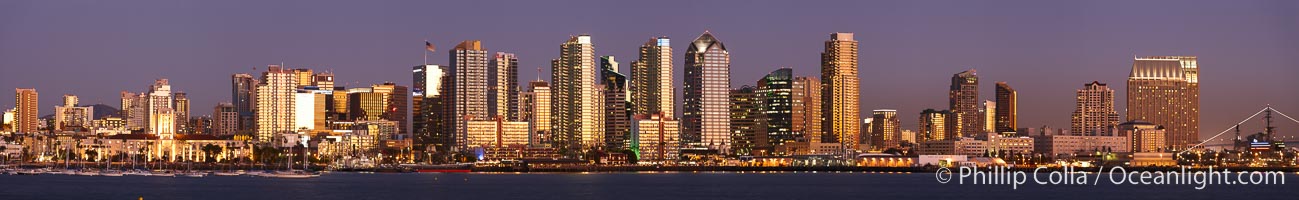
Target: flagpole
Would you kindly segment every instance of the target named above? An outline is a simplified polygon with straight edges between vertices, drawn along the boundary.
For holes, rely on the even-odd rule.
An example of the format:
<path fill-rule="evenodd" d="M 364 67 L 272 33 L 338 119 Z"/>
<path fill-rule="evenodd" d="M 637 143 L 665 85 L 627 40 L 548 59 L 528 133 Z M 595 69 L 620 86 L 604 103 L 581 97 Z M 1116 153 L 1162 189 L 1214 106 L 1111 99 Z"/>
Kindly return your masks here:
<path fill-rule="evenodd" d="M 421 52 L 423 52 L 424 65 L 428 65 L 427 59 L 428 53 L 427 48 L 426 50 Z M 426 44 L 428 44 L 428 40 L 425 40 Z"/>

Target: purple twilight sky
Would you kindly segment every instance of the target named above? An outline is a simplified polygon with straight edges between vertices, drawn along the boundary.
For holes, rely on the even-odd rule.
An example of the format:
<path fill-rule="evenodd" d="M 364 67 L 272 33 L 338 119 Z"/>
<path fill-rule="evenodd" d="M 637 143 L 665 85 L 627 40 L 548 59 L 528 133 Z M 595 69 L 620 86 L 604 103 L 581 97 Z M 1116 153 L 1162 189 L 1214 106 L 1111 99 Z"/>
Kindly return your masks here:
<path fill-rule="evenodd" d="M 480 39 L 490 51 L 514 52 L 520 56 L 522 82 L 537 78 L 535 68 L 548 66 L 548 60 L 557 56 L 559 44 L 573 34 L 592 34 L 598 55 L 616 55 L 624 64 L 635 58 L 638 45 L 657 35 L 673 38 L 679 82 L 687 42 L 710 29 L 732 52 L 732 86 L 753 84 L 759 77 L 780 67 L 793 67 L 798 76 L 818 76 L 820 49 L 831 32 L 855 32 L 860 45 L 860 69 L 863 113 L 882 108 L 899 109 L 905 129 L 915 129 L 918 113 L 925 108 L 947 109 L 947 85 L 952 74 L 974 67 L 981 78 L 981 97 L 992 100 L 994 81 L 1007 81 L 1020 92 L 1020 126 L 1068 128 L 1075 90 L 1094 79 L 1108 84 L 1118 92 L 1119 113 L 1123 113 L 1127 77 L 1134 56 L 1161 55 L 1199 55 L 1202 85 L 1202 136 L 1213 135 L 1269 104 L 1292 115 L 1299 115 L 1299 23 L 1299 2 L 1293 1 L 699 1 L 383 1 L 356 3 L 337 1 L 0 1 L 0 88 L 38 88 L 42 115 L 51 113 L 63 93 L 81 96 L 83 104 L 118 104 L 118 91 L 144 92 L 153 79 L 169 78 L 175 90 L 190 93 L 194 116 L 209 114 L 216 103 L 230 100 L 229 75 L 235 73 L 255 73 L 254 69 L 283 62 L 290 67 L 334 71 L 341 86 L 357 87 L 388 81 L 410 86 L 410 67 L 422 63 L 423 43 L 426 38 L 445 51 L 462 40 Z M 446 51 L 429 56 L 432 64 L 448 64 Z M 0 98 L 0 107 L 13 107 L 13 98 Z M 1294 132 L 1299 126 L 1287 121 L 1281 131 Z M 1260 122 L 1245 128 L 1256 132 Z"/>

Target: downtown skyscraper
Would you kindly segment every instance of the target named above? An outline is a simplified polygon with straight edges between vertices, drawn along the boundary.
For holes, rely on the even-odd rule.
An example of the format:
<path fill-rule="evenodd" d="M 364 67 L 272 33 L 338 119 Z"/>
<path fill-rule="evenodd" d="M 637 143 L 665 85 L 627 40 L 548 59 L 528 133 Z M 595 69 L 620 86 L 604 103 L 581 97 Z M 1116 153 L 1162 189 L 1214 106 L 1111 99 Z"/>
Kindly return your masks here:
<path fill-rule="evenodd" d="M 467 121 L 492 119 L 488 110 L 488 98 L 489 82 L 487 49 L 483 48 L 480 41 L 474 40 L 467 40 L 458 44 L 449 52 L 451 64 L 450 72 L 452 79 L 450 92 L 454 102 L 452 106 L 456 142 L 457 147 L 464 147 L 467 143 L 467 130 L 465 126 Z"/>
<path fill-rule="evenodd" d="M 282 65 L 270 65 L 262 75 L 256 87 L 255 92 L 256 101 L 255 108 L 256 130 L 255 139 L 260 142 L 271 142 L 277 134 L 293 132 L 294 120 L 295 120 L 296 90 L 298 79 L 293 69 L 284 68 Z"/>
<path fill-rule="evenodd" d="M 681 141 L 687 146 L 702 147 L 723 152 L 730 149 L 731 141 L 729 112 L 730 72 L 730 56 L 723 43 L 715 38 L 710 32 L 706 31 L 691 43 L 685 53 L 683 100 L 682 134 Z"/>
<path fill-rule="evenodd" d="M 631 63 L 630 93 L 633 115 L 648 115 L 662 112 L 662 117 L 671 120 L 675 114 L 675 94 L 673 78 L 673 57 L 669 37 L 659 37 L 651 39 L 641 46 L 638 59 Z"/>
<path fill-rule="evenodd" d="M 757 92 L 757 87 L 745 85 L 738 88 L 732 89 L 729 94 L 730 117 L 731 147 L 729 151 L 731 155 L 750 156 L 755 155 L 755 151 L 761 151 L 761 148 L 767 146 L 767 140 L 765 120 L 761 110 L 762 103 Z"/>
<path fill-rule="evenodd" d="M 601 110 L 598 106 L 598 93 L 600 88 L 596 87 L 596 69 L 594 47 L 590 35 L 578 35 L 570 38 L 560 46 L 560 57 L 552 60 L 552 112 L 551 120 L 557 148 L 571 155 L 584 148 L 588 148 L 601 144 L 597 140 L 603 133 L 599 119 Z"/>
<path fill-rule="evenodd" d="M 824 51 L 821 55 L 822 94 L 823 112 L 823 137 L 829 135 L 826 139 L 836 139 L 832 141 L 822 141 L 832 143 L 840 143 L 844 149 L 859 149 L 860 123 L 859 100 L 860 96 L 858 70 L 858 42 L 854 40 L 853 33 L 841 33 L 831 33 L 830 40 L 825 41 Z"/>
<path fill-rule="evenodd" d="M 256 101 L 256 91 L 259 80 L 252 75 L 248 74 L 235 74 L 231 76 L 231 101 L 239 115 L 237 123 L 236 133 L 243 134 L 249 134 L 253 133 L 256 127 L 255 115 Z M 124 91 L 123 97 L 124 101 L 123 106 L 125 108 L 127 98 Z M 123 113 L 128 111 L 124 108 Z"/>
<path fill-rule="evenodd" d="M 632 140 L 630 131 L 632 120 L 632 116 L 631 105 L 628 96 L 628 83 L 627 76 L 618 72 L 619 66 L 614 56 L 603 56 L 600 58 L 601 64 L 601 80 L 603 99 L 602 104 L 604 109 L 602 113 L 603 117 L 604 135 L 604 148 L 611 150 L 620 150 L 628 148 Z"/>
<path fill-rule="evenodd" d="M 417 150 L 428 150 L 440 152 L 450 151 L 455 144 L 454 127 L 450 122 L 452 114 L 450 111 L 452 103 L 448 89 L 450 80 L 448 73 L 441 65 L 426 65 L 413 66 L 412 72 L 413 76 L 412 103 L 413 113 L 412 128 L 413 144 Z"/>
<path fill-rule="evenodd" d="M 1114 91 L 1105 84 L 1095 81 L 1084 85 L 1084 88 L 1076 91 L 1076 104 L 1075 109 L 1071 116 L 1071 133 L 1081 135 L 1102 135 L 1109 134 L 1113 126 L 1117 126 L 1120 121 L 1119 116 L 1115 108 Z"/>
<path fill-rule="evenodd" d="M 489 68 L 489 81 L 490 91 L 488 96 L 490 116 L 503 116 L 506 121 L 519 121 L 519 95 L 520 89 L 518 75 L 518 59 L 516 55 L 512 53 L 498 52 L 493 57 L 493 61 Z"/>
<path fill-rule="evenodd" d="M 781 68 L 769 73 L 758 81 L 756 93 L 758 106 L 757 112 L 762 116 L 758 119 L 763 121 L 760 128 L 759 133 L 765 133 L 766 143 L 757 145 L 772 147 L 796 141 L 802 137 L 804 133 L 794 130 L 795 119 L 795 108 L 802 108 L 803 106 L 794 104 L 797 102 L 803 102 L 795 99 L 793 68 Z"/>
<path fill-rule="evenodd" d="M 822 130 L 823 120 L 822 111 L 821 81 L 814 77 L 795 77 L 791 85 L 792 113 L 791 117 L 792 121 L 791 127 L 792 131 L 796 136 L 795 141 L 813 143 L 821 143 L 826 140 Z"/>
<path fill-rule="evenodd" d="M 191 134 L 195 132 L 195 128 L 190 125 L 190 101 L 186 93 L 182 92 L 177 92 L 173 94 L 174 98 L 172 102 L 172 106 L 174 111 L 175 119 L 175 128 L 176 132 L 184 134 Z"/>
<path fill-rule="evenodd" d="M 1140 120 L 1166 127 L 1165 144 L 1176 150 L 1181 150 L 1194 145 L 1198 142 L 1199 130 L 1199 94 L 1197 57 L 1192 56 L 1151 56 L 1135 58 L 1131 72 L 1128 79 L 1126 120 Z"/>
<path fill-rule="evenodd" d="M 1018 105 L 1018 94 L 1016 90 L 1011 87 L 1005 82 L 997 82 L 995 92 L 996 102 L 995 111 L 986 111 L 989 112 L 995 112 L 995 120 L 994 131 L 998 133 L 1007 133 L 1016 132 L 1018 127 L 1018 115 L 1017 111 Z"/>
<path fill-rule="evenodd" d="M 886 150 L 890 148 L 900 148 L 901 128 L 900 120 L 897 115 L 897 111 L 890 109 L 879 109 L 872 112 L 872 120 L 870 129 L 870 142 L 872 150 Z"/>
<path fill-rule="evenodd" d="M 984 115 L 979 108 L 980 102 L 978 92 L 978 78 L 975 70 L 971 69 L 960 73 L 954 74 L 951 79 L 951 83 L 949 93 L 949 104 L 951 112 L 960 120 L 953 121 L 949 121 L 949 128 L 956 131 L 950 134 L 955 136 L 947 139 L 959 139 L 959 137 L 973 137 L 983 132 Z"/>
<path fill-rule="evenodd" d="M 149 90 L 146 94 L 146 103 L 148 126 L 147 132 L 153 134 L 174 134 L 176 131 L 176 119 L 177 115 L 174 107 L 173 96 L 168 79 L 158 79 L 151 85 Z"/>
<path fill-rule="evenodd" d="M 15 118 L 13 128 L 14 132 L 23 133 L 36 133 L 39 124 L 38 117 L 39 110 L 38 93 L 35 88 L 17 88 L 15 91 L 15 102 L 16 106 L 15 111 Z"/>
<path fill-rule="evenodd" d="M 527 91 L 523 93 L 520 108 L 521 121 L 529 122 L 529 145 L 532 147 L 550 147 L 554 138 L 552 138 L 551 130 L 552 94 L 548 82 L 539 79 L 528 83 L 529 87 Z"/>

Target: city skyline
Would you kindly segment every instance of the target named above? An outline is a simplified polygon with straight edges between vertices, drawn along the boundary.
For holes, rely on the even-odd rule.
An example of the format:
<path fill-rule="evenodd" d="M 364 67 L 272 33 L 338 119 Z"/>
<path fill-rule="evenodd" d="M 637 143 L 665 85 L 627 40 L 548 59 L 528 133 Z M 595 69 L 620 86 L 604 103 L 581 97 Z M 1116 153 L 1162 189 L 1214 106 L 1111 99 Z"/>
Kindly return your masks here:
<path fill-rule="evenodd" d="M 808 26 L 795 32 L 765 33 L 749 19 L 709 20 L 693 23 L 673 17 L 643 29 L 617 30 L 628 25 L 609 23 L 584 23 L 590 27 L 565 27 L 556 19 L 542 24 L 558 26 L 529 37 L 501 37 L 507 30 L 438 31 L 439 23 L 418 23 L 426 28 L 411 30 L 336 32 L 271 31 L 266 36 L 222 38 L 180 46 L 164 45 L 177 37 L 139 38 L 88 42 L 87 34 L 78 37 L 34 36 L 45 33 L 77 35 L 79 21 L 53 20 L 50 26 L 25 24 L 23 20 L 0 22 L 3 27 L 18 27 L 0 36 L 0 66 L 7 70 L 0 78 L 0 85 L 16 88 L 35 88 L 46 95 L 39 102 L 41 116 L 53 114 L 53 105 L 59 105 L 59 94 L 79 95 L 81 103 L 115 105 L 120 90 L 137 91 L 150 80 L 171 79 L 173 91 L 189 93 L 192 116 L 208 115 L 208 108 L 230 100 L 228 75 L 238 73 L 258 74 L 269 64 L 286 62 L 286 68 L 307 68 L 338 73 L 339 85 L 354 88 L 391 81 L 409 87 L 407 67 L 419 63 L 423 49 L 418 40 L 428 39 L 441 47 L 463 40 L 480 40 L 495 51 L 518 53 L 522 80 L 533 80 L 535 67 L 550 72 L 545 63 L 555 56 L 554 43 L 566 35 L 589 33 L 600 49 L 595 56 L 613 55 L 631 59 L 646 37 L 669 36 L 680 40 L 673 48 L 684 49 L 686 41 L 706 30 L 719 34 L 733 52 L 731 88 L 753 83 L 764 74 L 781 67 L 793 67 L 795 76 L 817 76 L 817 54 L 827 32 L 854 32 L 861 43 L 858 66 L 862 98 L 860 110 L 897 109 L 904 129 L 916 129 L 918 113 L 925 108 L 945 108 L 947 77 L 964 69 L 977 69 L 982 80 L 978 101 L 993 99 L 993 82 L 1004 81 L 1014 84 L 1020 95 L 1020 127 L 1039 127 L 1068 128 L 1076 85 L 1098 81 L 1122 88 L 1135 56 L 1192 55 L 1204 62 L 1205 85 L 1201 93 L 1201 140 L 1226 128 L 1259 107 L 1269 103 L 1283 111 L 1295 110 L 1299 97 L 1283 86 L 1296 84 L 1282 75 L 1294 74 L 1296 59 L 1284 56 L 1299 53 L 1299 45 L 1276 41 L 1298 41 L 1299 29 L 1281 20 L 1294 20 L 1296 14 L 1283 12 L 1256 14 L 1236 12 L 1244 8 L 1234 5 L 1217 5 L 1220 19 L 1207 20 L 1185 14 L 1161 25 L 1140 24 L 1150 29 L 1136 33 L 1113 30 L 1075 35 L 1066 31 L 1076 29 L 1059 25 L 1039 25 L 1049 29 L 1025 33 L 978 26 L 963 35 L 936 34 L 941 30 L 971 28 L 948 23 L 964 13 L 956 12 L 934 18 L 912 20 L 935 23 L 933 27 L 906 26 L 906 19 L 849 21 Z M 1030 29 L 1034 26 L 1015 26 L 1021 19 L 1000 19 L 1033 12 L 1014 10 L 1005 16 L 981 16 L 976 19 L 990 26 Z M 165 21 L 146 21 L 122 28 L 90 31 L 108 36 L 166 27 Z M 1104 25 L 1110 19 L 1092 13 L 1081 19 L 1064 15 L 1051 15 L 1073 24 L 1118 28 L 1137 24 Z M 1253 35 L 1196 29 L 1207 33 L 1177 31 L 1189 25 L 1243 26 L 1248 32 L 1278 35 Z M 1137 3 L 1127 10 L 1117 9 L 1118 15 L 1149 20 L 1170 18 L 1135 13 L 1144 3 Z M 976 51 L 991 44 L 987 40 L 1007 42 L 992 53 Z M 348 48 L 375 50 L 387 55 L 352 55 Z M 1050 40 L 1054 37 L 1079 37 L 1082 41 L 1097 40 L 1097 44 Z M 909 30 L 944 38 L 921 38 L 902 36 Z M 229 28 L 230 24 L 197 23 L 191 32 L 211 26 Z M 798 13 L 792 21 L 831 14 Z M 774 9 L 780 5 L 762 4 L 745 8 L 749 10 Z M 67 70 L 71 66 L 85 66 L 80 73 L 53 73 Z M 698 11 L 688 15 L 707 18 L 721 15 Z M 429 64 L 450 65 L 449 61 L 433 56 Z M 393 36 L 379 42 L 367 42 L 367 36 Z M 57 82 L 64 78 L 96 84 L 67 84 Z M 42 9 L 17 5 L 6 7 L 36 12 Z M 945 59 L 915 60 L 913 56 L 941 56 Z M 121 14 L 108 17 L 132 19 L 140 16 Z M 1157 37 L 1170 32 L 1184 35 L 1172 38 Z M 135 50 L 119 52 L 102 46 L 118 47 Z M 1097 9 L 1108 3 L 1096 3 L 1082 6 Z M 6 98 L 0 104 L 4 108 L 15 104 Z M 281 19 L 297 21 L 323 23 L 313 19 Z M 1047 34 L 1053 36 L 1020 38 L 1032 34 Z M 248 33 L 255 32 L 256 23 L 249 22 L 249 26 Z M 47 59 L 71 54 L 79 55 L 73 58 Z M 672 64 L 683 67 L 683 59 L 675 59 Z M 316 41 L 292 38 L 301 34 Z M 1127 98 L 1120 89 L 1115 100 Z M 342 24 L 346 27 L 365 27 L 370 25 Z M 234 51 L 250 50 L 254 57 Z M 220 34 L 243 35 L 240 30 Z M 381 27 L 402 27 L 406 25 L 385 24 Z M 1185 5 L 1167 5 L 1175 7 L 1205 8 Z M 1247 124 L 1242 128 L 1253 129 L 1259 125 Z M 1126 103 L 1115 106 L 1122 113 Z M 1050 7 L 1067 7 L 1063 5 L 1032 5 Z M 681 70 L 676 71 L 673 78 L 681 78 Z M 120 41 L 142 41 L 123 45 Z M 293 50 L 326 47 L 322 50 Z M 241 40 L 272 42 L 260 44 Z M 1284 124 L 1281 130 L 1295 130 Z M 1046 49 L 1069 50 L 1036 52 Z M 870 28 L 876 25 L 895 28 Z M 248 21 L 236 19 L 224 23 Z"/>

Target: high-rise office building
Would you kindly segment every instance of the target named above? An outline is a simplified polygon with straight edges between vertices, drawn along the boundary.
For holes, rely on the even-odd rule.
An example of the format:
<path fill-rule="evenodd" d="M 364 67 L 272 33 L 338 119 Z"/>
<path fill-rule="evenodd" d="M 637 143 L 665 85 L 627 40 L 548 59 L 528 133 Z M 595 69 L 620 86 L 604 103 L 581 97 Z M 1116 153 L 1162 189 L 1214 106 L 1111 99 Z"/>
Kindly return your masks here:
<path fill-rule="evenodd" d="M 518 103 L 520 90 L 518 79 L 518 60 L 514 53 L 497 52 L 494 56 L 492 65 L 489 68 L 489 81 L 490 91 L 488 96 L 489 106 L 489 116 L 504 116 L 506 121 L 519 121 L 518 112 Z"/>
<path fill-rule="evenodd" d="M 520 111 L 524 111 L 522 116 L 524 121 L 528 121 L 530 125 L 529 129 L 530 137 L 529 144 L 533 147 L 551 147 L 553 139 L 551 132 L 551 118 L 552 114 L 551 93 L 549 83 L 542 80 L 537 80 L 529 83 L 529 90 L 524 94 L 523 104 Z"/>
<path fill-rule="evenodd" d="M 551 119 L 554 142 L 561 151 L 576 153 L 580 149 L 593 147 L 604 143 L 597 140 L 604 132 L 599 123 L 600 109 L 597 104 L 599 103 L 598 94 L 600 88 L 595 86 L 597 77 L 596 60 L 593 44 L 589 35 L 578 35 L 570 38 L 560 46 L 560 57 L 552 60 L 552 106 Z"/>
<path fill-rule="evenodd" d="M 683 98 L 682 136 L 680 140 L 688 146 L 704 147 L 720 151 L 726 151 L 730 149 L 731 141 L 729 112 L 730 70 L 730 58 L 729 53 L 722 42 L 717 39 L 710 32 L 706 31 L 691 43 L 685 53 Z"/>
<path fill-rule="evenodd" d="M 442 66 L 434 65 L 421 65 L 413 67 L 413 79 L 414 85 L 412 90 L 413 126 L 413 142 L 416 150 L 444 152 L 451 150 L 455 145 L 454 127 L 451 110 L 453 104 L 450 92 L 450 84 L 451 78 L 446 70 Z"/>
<path fill-rule="evenodd" d="M 271 142 L 277 134 L 286 133 L 293 133 L 294 127 L 296 98 L 296 89 L 298 85 L 298 78 L 294 70 L 278 65 L 270 65 L 262 75 L 254 91 L 257 92 L 253 95 L 256 99 L 254 108 L 255 112 L 256 140 L 260 142 Z M 239 107 L 238 102 L 235 107 Z"/>
<path fill-rule="evenodd" d="M 662 112 L 665 118 L 672 118 L 675 113 L 674 102 L 675 95 L 673 77 L 673 63 L 672 50 L 669 37 L 659 37 L 651 39 L 640 47 L 639 58 L 631 63 L 631 87 L 631 100 L 633 107 L 633 115 L 647 115 Z"/>
<path fill-rule="evenodd" d="M 1198 143 L 1199 129 L 1199 94 L 1197 57 L 1192 56 L 1153 56 L 1135 58 L 1132 70 L 1128 79 L 1126 120 L 1141 120 L 1166 127 L 1166 144 L 1176 150 L 1182 150 Z"/>
<path fill-rule="evenodd" d="M 452 88 L 450 92 L 453 99 L 453 124 L 456 128 L 456 144 L 463 148 L 466 141 L 465 121 L 484 120 L 490 119 L 488 108 L 488 80 L 488 63 L 487 50 L 483 48 L 480 41 L 474 40 L 460 42 L 450 53 L 451 68 L 449 73 L 453 76 L 450 84 Z"/>
<path fill-rule="evenodd" d="M 761 110 L 762 102 L 758 95 L 756 86 L 745 85 L 730 91 L 730 130 L 732 139 L 730 153 L 734 155 L 749 156 L 754 155 L 764 147 L 767 146 L 767 137 L 764 116 Z"/>
<path fill-rule="evenodd" d="M 232 135 L 236 134 L 238 130 L 239 114 L 237 108 L 232 104 L 227 102 L 223 102 L 215 106 L 212 115 L 212 131 L 213 135 L 222 136 Z"/>
<path fill-rule="evenodd" d="M 792 121 L 791 128 L 793 133 L 798 136 L 795 140 L 812 143 L 820 143 L 825 140 L 821 130 L 822 122 L 821 83 L 816 77 L 795 77 L 791 86 L 792 112 Z"/>
<path fill-rule="evenodd" d="M 314 75 L 314 79 L 313 86 L 317 86 L 320 90 L 331 90 L 335 87 L 334 74 L 331 72 L 322 72 Z"/>
<path fill-rule="evenodd" d="M 14 132 L 21 133 L 37 133 L 39 124 L 38 117 L 39 108 L 38 107 L 38 92 L 33 88 L 16 88 L 15 99 L 16 108 L 15 109 L 15 118 L 13 128 Z"/>
<path fill-rule="evenodd" d="M 125 128 L 127 131 L 143 130 L 148 126 L 146 118 L 147 114 L 146 103 L 144 94 L 140 93 L 134 93 L 126 91 L 121 91 L 120 95 L 121 99 L 120 103 L 121 107 L 119 113 L 126 123 Z"/>
<path fill-rule="evenodd" d="M 238 122 L 237 134 L 252 134 L 256 128 L 255 114 L 257 87 L 260 83 L 253 75 L 247 74 L 235 74 L 231 76 L 232 82 L 232 90 L 231 101 L 239 114 L 240 118 Z M 130 123 L 128 120 L 128 127 L 132 127 Z"/>
<path fill-rule="evenodd" d="M 620 150 L 628 148 L 631 140 L 631 136 L 630 127 L 632 122 L 632 114 L 630 100 L 628 95 L 628 81 L 626 76 L 618 72 L 619 66 L 614 56 L 601 56 L 601 80 L 603 99 L 604 133 L 604 147 L 609 150 Z"/>
<path fill-rule="evenodd" d="M 93 107 L 88 106 L 82 107 L 78 106 L 78 97 L 74 95 L 63 95 L 63 106 L 55 106 L 55 113 L 53 130 L 58 131 L 87 131 L 92 128 L 93 112 L 94 114 Z"/>
<path fill-rule="evenodd" d="M 405 86 L 397 85 L 391 82 L 384 82 L 386 83 L 371 85 L 372 92 L 380 94 L 383 102 L 383 110 L 380 119 L 388 121 L 393 121 L 398 124 L 395 136 L 398 139 L 409 137 L 408 114 L 408 103 L 409 89 Z"/>
<path fill-rule="evenodd" d="M 195 130 L 189 123 L 191 119 L 190 114 L 190 101 L 186 93 L 182 92 L 174 93 L 173 106 L 174 111 L 176 120 L 175 124 L 178 133 L 187 134 L 192 134 Z"/>
<path fill-rule="evenodd" d="M 1111 129 L 1121 121 L 1115 108 L 1114 95 L 1114 91 L 1104 84 L 1094 80 L 1092 83 L 1085 84 L 1083 89 L 1077 90 L 1075 111 L 1071 115 L 1071 133 L 1083 135 L 1099 135 L 1112 136 Z"/>
<path fill-rule="evenodd" d="M 794 142 L 803 136 L 803 132 L 797 132 L 794 128 L 795 98 L 793 68 L 780 68 L 766 75 L 757 82 L 756 95 L 758 107 L 756 111 L 761 115 L 762 125 L 765 127 L 759 127 L 762 133 L 766 134 L 766 143 L 756 145 L 767 147 L 772 147 L 785 144 L 787 142 Z"/>
<path fill-rule="evenodd" d="M 935 141 L 944 140 L 957 139 L 960 137 L 955 132 L 956 130 L 953 125 L 959 124 L 960 118 L 951 112 L 947 110 L 938 111 L 933 109 L 926 109 L 920 113 L 919 126 L 915 143 L 923 143 L 929 141 Z"/>
<path fill-rule="evenodd" d="M 878 110 L 874 110 L 872 119 L 870 137 L 872 148 L 874 150 L 885 150 L 891 148 L 900 148 L 901 138 L 901 129 L 900 120 L 897 115 L 897 111 L 890 109 L 880 109 Z"/>
<path fill-rule="evenodd" d="M 978 80 L 977 75 L 975 70 L 971 69 L 960 73 L 954 74 L 951 80 L 949 95 L 949 103 L 952 114 L 961 119 L 961 123 L 957 123 L 951 124 L 956 132 L 948 134 L 953 134 L 957 137 L 972 137 L 983 133 L 983 113 L 979 112 Z"/>
<path fill-rule="evenodd" d="M 653 164 L 661 164 L 677 160 L 680 150 L 680 123 L 669 119 L 658 114 L 651 115 L 638 115 L 636 123 L 632 127 L 632 131 L 636 133 L 637 139 L 633 142 L 633 146 L 637 153 L 640 163 Z"/>
<path fill-rule="evenodd" d="M 292 129 L 295 131 L 322 131 L 326 130 L 325 121 L 325 103 L 326 95 L 318 90 L 298 90 L 294 95 L 294 126 Z"/>
<path fill-rule="evenodd" d="M 995 121 L 994 131 L 1000 133 L 1005 133 L 1016 132 L 1018 128 L 1017 108 L 1018 98 L 1017 91 L 1009 86 L 1006 82 L 997 82 L 995 93 L 996 98 Z"/>
<path fill-rule="evenodd" d="M 831 33 L 830 40 L 825 41 L 824 50 L 821 54 L 822 93 L 823 113 L 823 136 L 832 134 L 834 141 L 823 141 L 840 143 L 842 148 L 851 149 L 859 149 L 860 122 L 859 101 L 858 52 L 858 42 L 854 40 L 853 33 L 840 33 Z"/>

